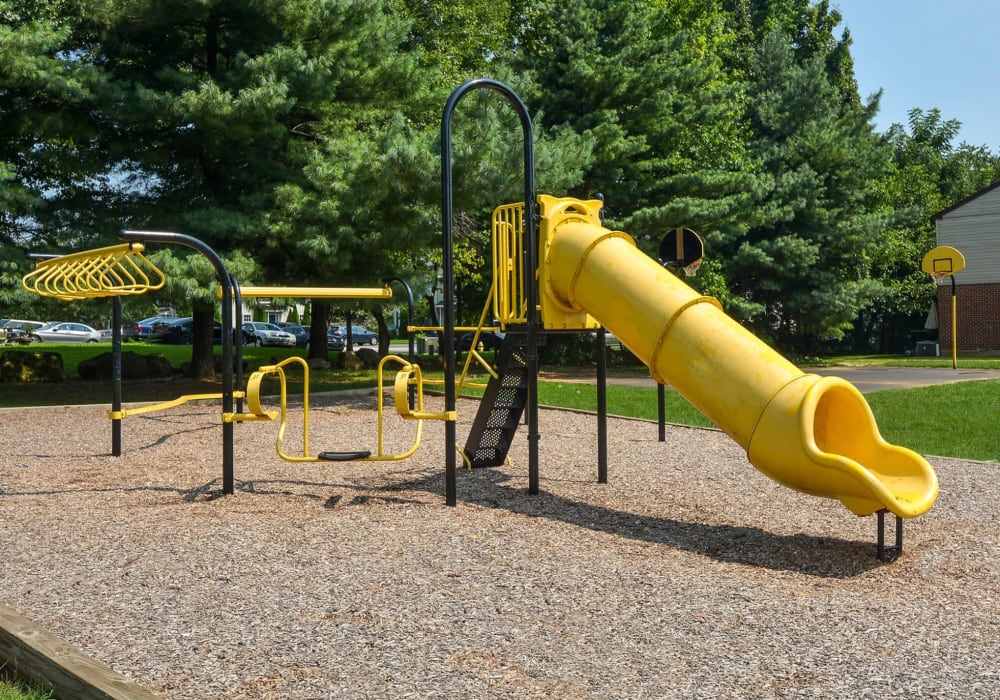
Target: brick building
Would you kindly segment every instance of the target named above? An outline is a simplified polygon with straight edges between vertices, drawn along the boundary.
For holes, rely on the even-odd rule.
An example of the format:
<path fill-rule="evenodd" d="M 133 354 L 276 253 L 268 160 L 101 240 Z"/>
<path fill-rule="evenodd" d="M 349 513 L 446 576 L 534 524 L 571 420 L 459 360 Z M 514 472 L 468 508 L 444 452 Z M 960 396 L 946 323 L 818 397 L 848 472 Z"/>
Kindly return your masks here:
<path fill-rule="evenodd" d="M 935 215 L 937 244 L 951 246 L 964 254 L 966 268 L 955 275 L 957 303 L 957 346 L 959 353 L 967 354 L 1000 352 L 1000 180 L 985 189 Z M 941 345 L 950 344 L 952 335 L 951 300 L 952 289 L 950 277 L 942 277 L 938 283 L 938 298 L 939 336 Z"/>

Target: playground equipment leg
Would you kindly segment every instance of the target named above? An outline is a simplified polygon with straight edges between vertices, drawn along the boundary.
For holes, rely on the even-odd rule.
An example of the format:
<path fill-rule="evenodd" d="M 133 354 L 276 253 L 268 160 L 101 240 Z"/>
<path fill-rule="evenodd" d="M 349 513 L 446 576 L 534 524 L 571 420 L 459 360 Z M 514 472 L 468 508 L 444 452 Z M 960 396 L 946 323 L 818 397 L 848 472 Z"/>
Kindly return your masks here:
<path fill-rule="evenodd" d="M 882 509 L 877 512 L 877 525 L 878 529 L 877 542 L 877 555 L 879 560 L 883 562 L 890 562 L 894 561 L 902 554 L 903 548 L 903 519 L 895 515 L 895 544 L 891 546 L 886 546 L 885 541 L 885 515 L 890 511 Z"/>
<path fill-rule="evenodd" d="M 598 483 L 608 484 L 607 443 L 607 366 L 606 331 L 603 327 L 596 333 L 597 379 L 598 450 Z"/>
<path fill-rule="evenodd" d="M 122 340 L 121 334 L 122 316 L 122 305 L 120 296 L 114 296 L 112 307 L 112 412 L 119 417 L 122 407 Z M 122 421 L 121 417 L 112 418 L 112 456 L 119 457 L 122 453 Z"/>

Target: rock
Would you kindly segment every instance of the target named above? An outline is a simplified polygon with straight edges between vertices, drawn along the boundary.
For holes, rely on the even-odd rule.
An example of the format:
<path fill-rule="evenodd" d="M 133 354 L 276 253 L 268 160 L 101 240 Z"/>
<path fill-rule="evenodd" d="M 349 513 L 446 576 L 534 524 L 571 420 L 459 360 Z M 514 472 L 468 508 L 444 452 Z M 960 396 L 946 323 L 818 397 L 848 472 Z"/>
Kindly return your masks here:
<path fill-rule="evenodd" d="M 373 348 L 367 347 L 363 347 L 354 352 L 341 352 L 337 361 L 336 366 L 341 369 L 351 370 L 376 369 L 380 358 L 378 351 Z"/>
<path fill-rule="evenodd" d="M 341 352 L 337 360 L 336 365 L 338 368 L 348 370 L 359 370 L 364 368 L 364 364 L 360 357 L 354 352 Z"/>
<path fill-rule="evenodd" d="M 362 347 L 357 350 L 356 355 L 361 361 L 364 369 L 376 369 L 380 360 L 380 355 L 376 349 L 368 347 Z"/>
<path fill-rule="evenodd" d="M 333 365 L 329 360 L 321 358 L 310 358 L 306 361 L 311 370 L 328 370 Z"/>
<path fill-rule="evenodd" d="M 126 379 L 152 379 L 169 377 L 174 372 L 168 361 L 162 354 L 146 355 L 129 351 L 122 353 L 122 377 Z M 113 353 L 107 352 L 79 363 L 77 369 L 81 378 L 89 380 L 112 379 Z"/>
<path fill-rule="evenodd" d="M 8 351 L 0 355 L 0 381 L 14 383 L 45 382 L 58 382 L 63 380 L 63 359 L 61 353 L 52 352 Z"/>

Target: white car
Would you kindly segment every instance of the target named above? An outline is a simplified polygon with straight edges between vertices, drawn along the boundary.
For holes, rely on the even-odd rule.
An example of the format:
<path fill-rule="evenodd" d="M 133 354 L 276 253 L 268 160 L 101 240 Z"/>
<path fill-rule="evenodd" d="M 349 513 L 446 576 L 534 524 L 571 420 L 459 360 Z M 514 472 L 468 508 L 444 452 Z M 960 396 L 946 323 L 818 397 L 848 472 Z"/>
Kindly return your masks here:
<path fill-rule="evenodd" d="M 277 346 L 296 347 L 296 337 L 292 334 L 271 323 L 259 322 L 247 322 L 242 325 L 244 343 L 260 346 Z"/>
<path fill-rule="evenodd" d="M 30 333 L 31 339 L 36 342 L 63 342 L 94 343 L 102 341 L 102 333 L 88 325 L 74 322 L 48 322 Z"/>
<path fill-rule="evenodd" d="M 45 325 L 41 322 L 16 319 L 5 319 L 3 323 L 0 323 L 0 338 L 5 342 L 13 342 L 30 340 L 30 334 L 33 330 Z"/>

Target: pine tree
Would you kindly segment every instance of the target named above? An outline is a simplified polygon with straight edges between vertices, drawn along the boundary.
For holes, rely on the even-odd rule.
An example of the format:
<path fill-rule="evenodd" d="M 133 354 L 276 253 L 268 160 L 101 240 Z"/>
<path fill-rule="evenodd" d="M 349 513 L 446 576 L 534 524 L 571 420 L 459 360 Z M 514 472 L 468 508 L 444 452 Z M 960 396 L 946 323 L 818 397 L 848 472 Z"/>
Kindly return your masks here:
<path fill-rule="evenodd" d="M 79 224 L 91 221 L 86 204 L 106 193 L 99 163 L 91 146 L 93 134 L 86 116 L 93 107 L 93 89 L 99 85 L 99 72 L 85 62 L 74 59 L 72 51 L 77 44 L 75 29 L 82 19 L 74 3 L 4 2 L 0 4 L 0 124 L 0 242 L 40 250 L 74 242 Z"/>
<path fill-rule="evenodd" d="M 797 62 L 788 36 L 775 31 L 764 38 L 749 72 L 750 154 L 757 165 L 756 220 L 745 236 L 727 241 L 725 275 L 735 299 L 742 301 L 742 310 L 756 331 L 785 349 L 802 352 L 814 350 L 818 340 L 842 338 L 858 311 L 880 290 L 868 277 L 867 254 L 885 221 L 876 214 L 879 202 L 877 187 L 885 172 L 887 153 L 881 141 L 872 133 L 870 110 L 845 102 L 828 76 L 822 54 Z"/>

